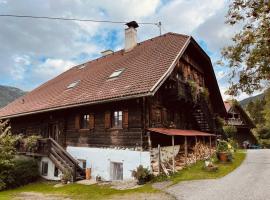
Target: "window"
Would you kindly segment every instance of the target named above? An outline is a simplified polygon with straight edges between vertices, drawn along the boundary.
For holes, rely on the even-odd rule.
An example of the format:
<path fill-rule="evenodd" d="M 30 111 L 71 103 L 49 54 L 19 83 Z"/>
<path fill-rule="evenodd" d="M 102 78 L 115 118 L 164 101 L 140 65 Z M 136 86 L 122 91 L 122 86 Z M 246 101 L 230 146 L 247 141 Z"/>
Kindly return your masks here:
<path fill-rule="evenodd" d="M 89 129 L 89 122 L 90 116 L 88 115 L 82 115 L 80 121 L 80 129 Z"/>
<path fill-rule="evenodd" d="M 86 160 L 80 159 L 78 159 L 79 163 L 79 165 L 82 169 L 86 169 Z"/>
<path fill-rule="evenodd" d="M 67 88 L 68 89 L 74 88 L 80 81 L 81 80 L 76 80 L 78 81 L 75 81 L 68 85 Z"/>
<path fill-rule="evenodd" d="M 122 128 L 122 126 L 123 112 L 121 111 L 114 111 L 113 116 L 113 122 L 112 124 L 113 128 Z"/>
<path fill-rule="evenodd" d="M 55 165 L 54 172 L 54 177 L 58 177 L 59 173 L 59 171 L 57 167 Z"/>
<path fill-rule="evenodd" d="M 46 162 L 42 161 L 42 167 L 41 172 L 42 176 L 47 176 L 48 174 L 48 162 Z"/>
<path fill-rule="evenodd" d="M 119 70 L 115 70 L 109 77 L 110 78 L 115 78 L 121 75 L 121 73 L 125 70 L 123 69 L 117 69 Z"/>

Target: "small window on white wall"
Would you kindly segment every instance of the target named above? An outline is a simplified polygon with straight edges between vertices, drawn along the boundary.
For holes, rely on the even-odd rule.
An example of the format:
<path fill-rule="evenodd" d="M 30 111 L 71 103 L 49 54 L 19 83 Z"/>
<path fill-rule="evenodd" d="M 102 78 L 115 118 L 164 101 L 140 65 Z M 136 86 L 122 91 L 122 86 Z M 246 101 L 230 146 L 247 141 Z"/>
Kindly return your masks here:
<path fill-rule="evenodd" d="M 79 163 L 79 165 L 82 169 L 86 169 L 86 160 L 80 159 L 78 159 Z"/>
<path fill-rule="evenodd" d="M 46 162 L 42 161 L 42 165 L 40 166 L 42 166 L 41 173 L 42 176 L 47 176 L 48 174 L 48 162 Z"/>
<path fill-rule="evenodd" d="M 59 173 L 59 171 L 57 167 L 55 165 L 54 173 L 54 177 L 58 177 Z"/>

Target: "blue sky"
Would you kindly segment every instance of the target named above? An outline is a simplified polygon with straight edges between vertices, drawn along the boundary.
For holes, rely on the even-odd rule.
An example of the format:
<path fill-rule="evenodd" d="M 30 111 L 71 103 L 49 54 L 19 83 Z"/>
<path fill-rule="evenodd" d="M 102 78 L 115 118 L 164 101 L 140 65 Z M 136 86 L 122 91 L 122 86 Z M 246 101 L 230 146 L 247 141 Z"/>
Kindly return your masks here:
<path fill-rule="evenodd" d="M 123 48 L 124 42 L 124 30 L 125 26 L 120 24 L 115 24 L 80 22 L 71 22 L 4 18 L 0 18 L 1 29 L 0 36 L 0 84 L 14 86 L 29 91 L 73 66 L 101 56 L 100 52 L 107 49 L 117 50 Z M 215 67 L 215 71 L 221 91 L 224 97 L 224 92 L 228 86 L 227 67 L 215 66 L 215 62 L 220 59 L 220 49 L 224 46 L 229 44 L 231 37 L 238 29 L 225 24 L 225 15 L 228 8 L 228 2 L 224 0 L 207 0 L 203 1 L 199 0 L 120 0 L 116 1 L 104 0 L 94 0 L 90 1 L 74 0 L 57 1 L 53 0 L 26 0 L 22 1 L 10 0 L 0 0 L 0 14 L 10 14 L 29 15 L 91 19 L 122 21 L 126 21 L 135 20 L 141 22 L 162 22 L 162 32 L 174 32 L 192 35 L 199 43 L 211 58 Z M 150 25 L 141 25 L 138 29 L 138 37 L 140 41 L 159 35 L 159 31 L 157 27 Z M 239 98 L 243 98 L 247 96 L 243 94 Z"/>

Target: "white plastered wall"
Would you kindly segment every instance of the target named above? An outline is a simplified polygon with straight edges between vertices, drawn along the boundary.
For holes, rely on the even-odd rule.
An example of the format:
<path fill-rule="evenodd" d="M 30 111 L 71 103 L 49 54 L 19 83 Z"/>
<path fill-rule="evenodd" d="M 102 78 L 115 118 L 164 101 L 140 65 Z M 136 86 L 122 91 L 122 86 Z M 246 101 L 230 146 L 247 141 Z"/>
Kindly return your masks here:
<path fill-rule="evenodd" d="M 41 176 L 45 179 L 49 180 L 53 180 L 57 181 L 60 180 L 60 177 L 61 173 L 59 169 L 58 177 L 55 177 L 54 174 L 55 166 L 53 162 L 47 157 L 42 157 L 40 161 L 39 168 Z M 42 162 L 48 162 L 48 172 L 47 176 L 43 176 L 41 172 L 42 172 Z"/>
<path fill-rule="evenodd" d="M 102 179 L 107 180 L 111 180 L 110 169 L 110 162 L 118 162 L 123 163 L 123 179 L 126 180 L 132 179 L 131 171 L 135 169 L 140 165 L 142 165 L 150 169 L 150 152 L 144 151 L 137 151 L 126 149 L 122 150 L 109 148 L 99 148 L 81 147 L 77 147 L 67 146 L 67 150 L 74 158 L 79 159 L 86 160 L 86 167 L 91 169 L 91 175 L 94 179 L 97 175 L 102 177 Z"/>

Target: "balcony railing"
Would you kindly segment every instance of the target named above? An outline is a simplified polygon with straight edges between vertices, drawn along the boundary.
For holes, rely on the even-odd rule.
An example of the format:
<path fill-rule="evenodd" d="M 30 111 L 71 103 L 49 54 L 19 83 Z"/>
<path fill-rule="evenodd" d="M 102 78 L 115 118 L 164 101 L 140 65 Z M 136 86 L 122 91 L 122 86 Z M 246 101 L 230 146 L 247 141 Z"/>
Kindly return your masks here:
<path fill-rule="evenodd" d="M 243 121 L 241 119 L 237 118 L 230 118 L 227 120 L 227 124 L 232 125 L 243 125 Z"/>
<path fill-rule="evenodd" d="M 165 87 L 167 95 L 170 97 L 170 100 L 181 100 L 192 101 L 191 87 L 190 89 L 190 87 L 186 82 L 180 81 L 179 80 L 173 83 L 167 84 L 167 86 Z"/>

